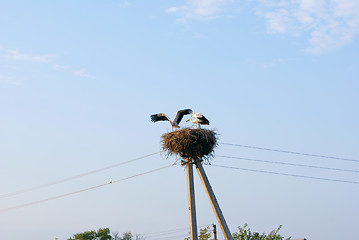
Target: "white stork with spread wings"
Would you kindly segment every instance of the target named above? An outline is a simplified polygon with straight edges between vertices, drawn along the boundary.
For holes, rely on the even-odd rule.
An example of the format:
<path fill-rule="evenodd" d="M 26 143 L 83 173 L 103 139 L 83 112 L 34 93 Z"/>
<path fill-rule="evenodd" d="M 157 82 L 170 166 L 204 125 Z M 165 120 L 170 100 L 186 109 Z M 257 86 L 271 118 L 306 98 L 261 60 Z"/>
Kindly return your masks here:
<path fill-rule="evenodd" d="M 191 109 L 185 109 L 183 110 L 179 110 L 176 115 L 173 121 L 165 114 L 163 113 L 155 114 L 151 115 L 151 119 L 153 122 L 162 121 L 169 121 L 172 127 L 172 129 L 175 128 L 180 128 L 179 124 L 181 120 L 182 120 L 184 115 L 187 115 L 193 112 L 192 111 Z"/>
<path fill-rule="evenodd" d="M 189 118 L 187 121 L 191 121 L 192 123 L 197 124 L 200 129 L 200 125 L 209 125 L 209 121 L 205 116 L 200 113 L 196 113 L 194 112 L 193 111 L 192 116 L 194 119 Z"/>

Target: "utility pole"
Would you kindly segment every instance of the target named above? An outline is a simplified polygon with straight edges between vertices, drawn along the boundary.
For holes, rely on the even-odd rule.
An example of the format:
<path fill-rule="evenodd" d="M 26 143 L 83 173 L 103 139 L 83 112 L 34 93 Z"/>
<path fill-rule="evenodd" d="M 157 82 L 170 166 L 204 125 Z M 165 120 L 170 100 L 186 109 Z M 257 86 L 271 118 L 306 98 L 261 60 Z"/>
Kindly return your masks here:
<path fill-rule="evenodd" d="M 221 210 L 218 202 L 212 189 L 206 174 L 200 161 L 196 161 L 195 163 L 197 171 L 203 184 L 211 204 L 216 216 L 217 220 L 220 225 L 222 231 L 226 240 L 233 240 L 233 238 L 228 227 L 223 214 Z"/>
<path fill-rule="evenodd" d="M 191 240 L 198 240 L 197 225 L 196 216 L 195 197 L 194 185 L 193 168 L 193 162 L 188 157 L 186 162 L 187 182 L 188 202 L 189 207 L 189 211 L 190 229 L 190 234 Z"/>
<path fill-rule="evenodd" d="M 217 240 L 217 233 L 216 226 L 217 225 L 213 224 L 213 228 L 214 240 Z"/>

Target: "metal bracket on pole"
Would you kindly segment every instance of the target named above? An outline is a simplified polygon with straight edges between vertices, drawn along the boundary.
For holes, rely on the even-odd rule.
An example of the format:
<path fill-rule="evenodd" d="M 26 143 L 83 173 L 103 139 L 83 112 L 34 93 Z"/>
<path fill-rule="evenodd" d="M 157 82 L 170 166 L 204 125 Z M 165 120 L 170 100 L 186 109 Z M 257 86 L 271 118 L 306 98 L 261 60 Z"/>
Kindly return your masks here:
<path fill-rule="evenodd" d="M 197 227 L 196 213 L 195 200 L 194 182 L 193 171 L 193 162 L 188 159 L 187 159 L 186 163 L 187 181 L 188 202 L 189 208 L 190 231 L 191 240 L 198 240 Z"/>
<path fill-rule="evenodd" d="M 218 223 L 219 223 L 223 233 L 226 240 L 233 240 L 233 238 L 231 234 L 227 224 L 224 217 L 217 200 L 210 184 L 203 167 L 201 163 L 202 162 L 195 162 L 196 168 L 202 182 L 204 186 L 206 192 L 216 216 Z"/>
<path fill-rule="evenodd" d="M 216 226 L 217 225 L 213 224 L 213 229 L 214 239 L 212 240 L 217 240 L 217 233 Z"/>

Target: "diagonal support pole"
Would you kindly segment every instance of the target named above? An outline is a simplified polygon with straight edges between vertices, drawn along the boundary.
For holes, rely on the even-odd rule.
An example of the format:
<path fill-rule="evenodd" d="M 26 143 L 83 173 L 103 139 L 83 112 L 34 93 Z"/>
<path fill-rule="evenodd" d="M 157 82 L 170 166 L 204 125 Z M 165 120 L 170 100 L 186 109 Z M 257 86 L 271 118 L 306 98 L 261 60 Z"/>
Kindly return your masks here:
<path fill-rule="evenodd" d="M 188 198 L 189 212 L 190 230 L 190 234 L 191 240 L 198 240 L 197 227 L 196 213 L 195 200 L 194 182 L 193 171 L 193 162 L 189 159 L 188 158 L 186 163 L 187 181 L 187 186 Z"/>
<path fill-rule="evenodd" d="M 233 238 L 231 234 L 227 224 L 224 217 L 217 200 L 210 184 L 206 174 L 202 165 L 200 161 L 195 161 L 197 171 L 204 186 L 206 192 L 216 216 L 218 222 L 220 226 L 226 240 L 233 240 Z"/>

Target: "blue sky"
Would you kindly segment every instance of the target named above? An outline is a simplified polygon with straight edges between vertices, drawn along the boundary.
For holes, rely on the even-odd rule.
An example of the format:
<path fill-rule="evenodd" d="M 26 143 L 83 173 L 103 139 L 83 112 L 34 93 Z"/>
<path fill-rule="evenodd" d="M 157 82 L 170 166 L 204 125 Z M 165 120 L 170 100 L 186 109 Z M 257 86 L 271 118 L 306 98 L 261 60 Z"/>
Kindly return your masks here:
<path fill-rule="evenodd" d="M 354 0 L 258 0 L 112 1 L 2 1 L 0 12 L 0 164 L 1 195 L 66 178 L 160 151 L 160 135 L 172 129 L 167 122 L 151 123 L 149 115 L 163 112 L 173 117 L 178 109 L 189 108 L 202 113 L 211 121 L 209 128 L 218 130 L 220 142 L 358 159 L 359 113 L 358 109 L 359 71 L 359 3 Z M 153 173 L 63 198 L 0 213 L 0 231 L 4 239 L 65 239 L 78 232 L 105 227 L 121 232 L 148 233 L 188 227 L 187 197 L 185 172 L 179 165 Z M 267 232 L 283 224 L 282 235 L 311 239 L 352 239 L 356 233 L 358 210 L 358 184 L 351 184 L 204 166 L 232 232 L 247 222 L 254 231 Z M 144 159 L 64 183 L 9 197 L 0 198 L 1 210 L 95 186 L 171 164 L 175 161 L 158 154 Z M 302 156 L 237 147 L 220 144 L 216 150 L 217 155 L 257 159 L 344 169 L 359 170 L 357 162 Z M 212 164 L 257 170 L 359 182 L 358 173 L 297 167 L 215 157 Z M 200 182 L 196 176 L 196 195 L 199 226 L 217 223 Z M 148 240 L 157 238 L 147 235 Z"/>

